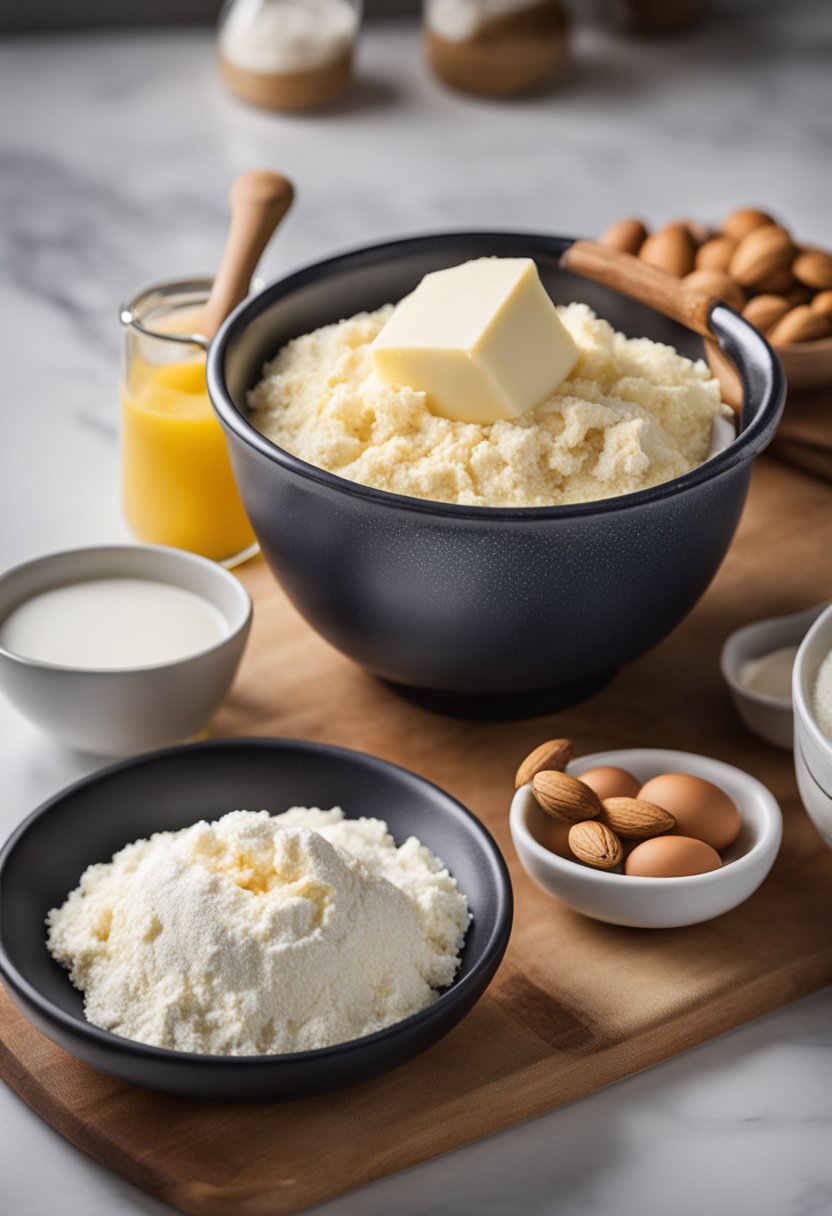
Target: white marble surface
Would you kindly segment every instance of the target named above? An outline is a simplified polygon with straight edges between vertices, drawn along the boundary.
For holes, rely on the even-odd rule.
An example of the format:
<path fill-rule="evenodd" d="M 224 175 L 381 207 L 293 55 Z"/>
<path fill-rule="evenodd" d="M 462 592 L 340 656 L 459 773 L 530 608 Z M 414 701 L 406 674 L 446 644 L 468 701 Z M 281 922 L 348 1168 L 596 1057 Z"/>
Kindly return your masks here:
<path fill-rule="evenodd" d="M 318 117 L 275 118 L 245 110 L 221 95 L 214 79 L 209 35 L 191 32 L 8 41 L 0 47 L 0 340 L 4 373 L 0 455 L 0 567 L 55 548 L 126 536 L 118 512 L 116 453 L 117 304 L 122 296 L 153 278 L 211 269 L 218 255 L 225 220 L 224 193 L 233 174 L 255 163 L 281 167 L 296 180 L 301 200 L 264 262 L 267 278 L 337 248 L 395 234 L 448 227 L 500 226 L 590 234 L 620 214 L 636 211 L 657 222 L 684 213 L 715 218 L 733 204 L 759 202 L 784 215 L 804 238 L 832 242 L 828 205 L 832 148 L 828 66 L 832 11 L 827 4 L 723 4 L 712 27 L 671 42 L 633 42 L 595 28 L 579 28 L 573 80 L 552 96 L 500 106 L 451 96 L 426 78 L 411 26 L 381 27 L 366 36 L 360 58 L 361 83 L 342 110 Z M 539 1120 L 326 1206 L 327 1216 L 513 1214 L 645 1216 L 753 1213 L 757 1216 L 822 1216 L 832 1210 L 830 1062 L 832 991 L 826 991 L 694 1052 Z M 0 1088 L 0 1212 L 14 1216 L 91 1216 L 171 1210 L 104 1172 L 62 1141 L 7 1090 Z M 1 836 L 45 797 L 92 765 L 59 749 L 0 701 Z"/>

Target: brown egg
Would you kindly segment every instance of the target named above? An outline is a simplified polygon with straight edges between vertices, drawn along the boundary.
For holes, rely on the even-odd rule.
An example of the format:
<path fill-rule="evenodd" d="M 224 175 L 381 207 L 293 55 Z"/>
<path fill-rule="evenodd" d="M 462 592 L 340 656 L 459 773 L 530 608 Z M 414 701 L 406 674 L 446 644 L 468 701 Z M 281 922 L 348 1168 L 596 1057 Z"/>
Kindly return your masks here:
<path fill-rule="evenodd" d="M 528 824 L 531 834 L 538 843 L 551 852 L 565 859 L 575 861 L 574 856 L 569 848 L 568 839 L 569 830 L 572 825 L 569 821 L 555 818 L 547 814 L 536 806 L 530 815 Z"/>
<path fill-rule="evenodd" d="M 658 878 L 680 877 L 704 873 L 720 868 L 722 863 L 718 853 L 709 845 L 700 840 L 684 836 L 655 837 L 638 844 L 626 858 L 624 866 L 625 875 Z"/>
<path fill-rule="evenodd" d="M 613 797 L 636 797 L 640 786 L 638 779 L 624 769 L 613 766 L 601 766 L 589 770 L 579 775 L 579 780 L 593 789 L 601 801 Z"/>
<path fill-rule="evenodd" d="M 720 851 L 727 847 L 739 836 L 741 821 L 737 807 L 724 791 L 706 780 L 686 774 L 664 774 L 651 779 L 641 789 L 637 797 L 654 803 L 670 812 L 676 820 L 676 831 L 679 835 L 693 837 Z"/>

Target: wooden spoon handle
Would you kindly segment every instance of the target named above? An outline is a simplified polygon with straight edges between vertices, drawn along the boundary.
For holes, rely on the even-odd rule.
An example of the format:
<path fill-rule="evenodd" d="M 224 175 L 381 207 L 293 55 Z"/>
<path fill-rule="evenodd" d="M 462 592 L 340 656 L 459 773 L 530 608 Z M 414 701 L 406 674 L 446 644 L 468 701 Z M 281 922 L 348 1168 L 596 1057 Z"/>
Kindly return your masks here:
<path fill-rule="evenodd" d="M 651 307 L 705 337 L 713 337 L 708 323 L 710 312 L 717 299 L 689 287 L 672 275 L 660 270 L 632 255 L 580 239 L 574 243 L 561 255 L 560 264 L 566 270 L 598 282 Z"/>
<path fill-rule="evenodd" d="M 230 193 L 231 220 L 227 241 L 209 298 L 202 314 L 199 331 L 209 339 L 213 337 L 226 317 L 245 297 L 248 292 L 252 276 L 266 245 L 291 205 L 294 193 L 292 185 L 285 177 L 267 170 L 251 170 L 240 175 L 232 185 Z"/>

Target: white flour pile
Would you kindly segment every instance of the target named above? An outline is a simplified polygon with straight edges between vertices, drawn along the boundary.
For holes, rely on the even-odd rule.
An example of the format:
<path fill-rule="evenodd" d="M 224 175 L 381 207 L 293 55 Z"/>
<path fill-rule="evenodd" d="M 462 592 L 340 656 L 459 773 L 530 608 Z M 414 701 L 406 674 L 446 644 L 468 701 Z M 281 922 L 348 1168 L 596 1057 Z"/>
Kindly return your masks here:
<path fill-rule="evenodd" d="M 454 978 L 469 919 L 467 901 L 441 862 L 413 837 L 397 848 L 383 820 L 345 820 L 341 810 L 294 808 L 278 816 L 236 810 L 213 823 L 201 822 L 176 833 L 160 833 L 124 847 L 109 863 L 90 866 L 61 908 L 48 913 L 48 948 L 84 995 L 87 1020 L 128 1039 L 183 1051 L 227 1055 L 273 1054 L 319 1048 L 363 1036 L 395 1023 L 430 1004 Z"/>

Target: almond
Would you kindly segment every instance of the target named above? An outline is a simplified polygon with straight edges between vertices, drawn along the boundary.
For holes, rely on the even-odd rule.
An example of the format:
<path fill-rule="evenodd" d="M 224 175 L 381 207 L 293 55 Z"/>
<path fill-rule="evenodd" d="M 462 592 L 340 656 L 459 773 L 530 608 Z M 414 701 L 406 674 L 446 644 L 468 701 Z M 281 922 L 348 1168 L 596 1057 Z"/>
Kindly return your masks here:
<path fill-rule="evenodd" d="M 614 797 L 604 800 L 602 804 L 603 810 L 599 821 L 611 829 L 620 837 L 626 839 L 643 839 L 657 835 L 670 830 L 676 825 L 673 815 L 651 802 L 636 798 L 624 797 Z"/>
<path fill-rule="evenodd" d="M 641 220 L 634 218 L 620 220 L 607 228 L 598 240 L 602 246 L 636 255 L 647 237 L 647 228 Z"/>
<path fill-rule="evenodd" d="M 651 265 L 679 278 L 691 272 L 694 267 L 695 250 L 693 241 L 688 231 L 684 228 L 676 226 L 668 226 L 647 237 L 639 252 L 639 257 Z"/>
<path fill-rule="evenodd" d="M 569 762 L 574 754 L 574 746 L 571 740 L 565 739 L 554 739 L 542 743 L 526 756 L 518 768 L 515 778 L 515 788 L 519 788 L 532 781 L 537 773 L 547 770 L 563 770 Z"/>
<path fill-rule="evenodd" d="M 797 282 L 792 273 L 790 267 L 786 267 L 774 272 L 758 282 L 753 288 L 754 294 L 777 294 L 785 296 L 790 295 L 798 286 Z"/>
<path fill-rule="evenodd" d="M 777 223 L 769 214 L 755 208 L 743 208 L 734 211 L 725 220 L 722 227 L 722 233 L 738 242 L 742 240 L 748 233 L 757 228 Z"/>
<path fill-rule="evenodd" d="M 577 859 L 593 867 L 605 870 L 611 870 L 620 863 L 623 857 L 623 847 L 617 835 L 609 828 L 597 820 L 590 820 L 573 824 L 569 831 L 568 838 L 569 848 Z"/>
<path fill-rule="evenodd" d="M 696 253 L 695 264 L 696 269 L 713 269 L 727 272 L 733 254 L 737 246 L 737 242 L 731 238 L 723 235 L 714 237 L 702 244 Z"/>
<path fill-rule="evenodd" d="M 556 817 L 573 823 L 593 818 L 601 813 L 601 803 L 594 791 L 577 779 L 559 771 L 542 771 L 535 774 L 532 782 L 534 795 L 543 810 Z"/>
<path fill-rule="evenodd" d="M 818 293 L 811 301 L 811 307 L 813 311 L 820 312 L 832 316 L 832 289 Z"/>
<path fill-rule="evenodd" d="M 737 310 L 742 309 L 746 296 L 733 280 L 724 272 L 712 269 L 699 269 L 692 272 L 684 277 L 683 282 L 688 286 L 707 295 L 724 301 Z"/>
<path fill-rule="evenodd" d="M 809 303 L 811 298 L 812 293 L 809 289 L 802 287 L 797 287 L 789 291 L 782 297 L 789 303 L 792 308 L 800 304 Z"/>
<path fill-rule="evenodd" d="M 799 254 L 792 264 L 792 272 L 798 281 L 808 287 L 818 290 L 832 289 L 832 254 L 827 253 L 820 250 L 806 250 Z"/>
<path fill-rule="evenodd" d="M 809 305 L 799 305 L 788 312 L 772 327 L 767 336 L 774 345 L 783 345 L 812 341 L 828 337 L 832 332 L 832 319 L 823 313 L 812 310 Z"/>
<path fill-rule="evenodd" d="M 686 218 L 675 220 L 666 225 L 667 228 L 681 228 L 687 231 L 691 238 L 696 249 L 710 239 L 711 233 L 707 227 L 697 221 Z"/>
<path fill-rule="evenodd" d="M 789 312 L 792 306 L 788 300 L 781 296 L 773 294 L 763 294 L 755 297 L 747 303 L 742 313 L 743 317 L 763 333 L 767 333 L 777 322 Z"/>
<path fill-rule="evenodd" d="M 754 288 L 772 278 L 776 273 L 788 270 L 794 257 L 794 246 L 788 233 L 782 228 L 775 225 L 769 225 L 753 229 L 740 241 L 729 265 L 729 275 L 742 286 Z"/>

